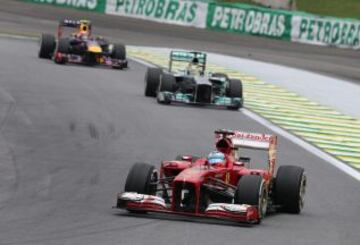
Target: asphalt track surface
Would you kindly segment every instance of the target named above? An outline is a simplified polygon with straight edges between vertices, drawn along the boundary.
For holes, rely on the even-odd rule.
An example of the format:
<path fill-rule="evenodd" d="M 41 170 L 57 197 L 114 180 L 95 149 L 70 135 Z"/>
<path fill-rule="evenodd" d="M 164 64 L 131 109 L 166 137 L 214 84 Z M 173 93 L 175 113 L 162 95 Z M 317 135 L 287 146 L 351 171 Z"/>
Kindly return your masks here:
<path fill-rule="evenodd" d="M 158 105 L 154 99 L 143 97 L 143 78 L 146 67 L 130 61 L 130 69 L 125 71 L 70 65 L 57 65 L 49 60 L 41 60 L 36 57 L 37 43 L 24 40 L 0 39 L 1 106 L 1 126 L 2 158 L 0 176 L 2 180 L 0 219 L 0 244 L 207 244 L 322 244 L 357 244 L 360 239 L 358 229 L 360 222 L 360 198 L 358 182 L 320 159 L 281 137 L 279 141 L 279 164 L 298 164 L 306 168 L 309 180 L 309 185 L 304 212 L 300 215 L 277 214 L 267 218 L 260 226 L 248 227 L 214 221 L 170 217 L 165 215 L 132 216 L 123 211 L 111 209 L 117 192 L 122 191 L 127 172 L 135 161 L 146 161 L 158 166 L 161 160 L 174 158 L 178 153 L 194 153 L 205 154 L 213 149 L 213 130 L 217 128 L 238 128 L 249 131 L 272 133 L 240 112 L 192 107 Z"/>
<path fill-rule="evenodd" d="M 143 21 L 143 20 L 78 11 L 67 8 L 58 8 L 46 5 L 26 3 L 16 0 L 1 0 L 0 11 L 0 32 L 17 32 L 38 35 L 42 32 L 55 33 L 58 21 L 60 18 L 91 19 L 94 24 L 94 33 L 108 37 L 130 45 L 182 48 L 200 50 L 246 58 L 284 65 L 308 70 L 334 77 L 342 78 L 356 83 L 360 83 L 360 52 L 348 49 L 341 49 L 330 47 L 315 46 L 243 35 L 220 32 L 216 32 L 199 29 Z"/>
<path fill-rule="evenodd" d="M 154 99 L 143 97 L 143 78 L 146 67 L 130 61 L 130 69 L 125 71 L 69 65 L 65 66 L 57 65 L 50 61 L 38 59 L 36 54 L 38 47 L 35 42 L 23 40 L 0 39 L 0 203 L 0 244 L 91 244 L 261 244 L 359 244 L 360 204 L 359 183 L 334 167 L 284 138 L 279 139 L 279 164 L 297 164 L 305 167 L 309 181 L 305 211 L 300 215 L 277 214 L 267 218 L 260 226 L 248 227 L 215 221 L 171 217 L 164 215 L 132 216 L 123 211 L 110 209 L 115 202 L 115 194 L 123 189 L 127 171 L 135 161 L 146 161 L 158 166 L 161 160 L 174 158 L 178 153 L 190 153 L 205 154 L 213 149 L 213 130 L 217 128 L 237 128 L 249 131 L 271 132 L 240 112 L 202 108 L 158 105 Z M 0 14 L 2 30 L 13 26 L 15 31 L 31 32 L 53 29 L 55 21 L 39 21 L 26 15 L 35 15 L 34 10 L 22 15 L 6 12 Z M 125 30 L 114 33 L 115 40 L 121 34 L 129 34 L 124 40 L 134 39 L 130 44 L 143 43 L 160 45 L 161 34 L 152 34 L 148 32 Z M 358 53 L 332 49 L 316 48 L 304 55 L 328 57 L 345 61 L 357 57 Z M 201 40 L 181 39 L 175 35 L 173 44 L 185 48 L 192 44 L 201 45 Z M 302 45 L 284 52 L 301 56 Z M 254 43 L 253 51 L 265 51 L 275 57 L 272 48 L 256 48 Z M 74 16 L 82 14 L 69 10 L 56 10 Z M 340 76 L 347 71 L 339 61 Z M 318 71 L 327 66 L 319 60 Z M 278 59 L 286 64 L 286 59 L 279 53 Z M 301 64 L 302 58 L 288 58 Z M 204 47 L 215 48 L 210 40 Z M 111 36 L 111 29 L 105 29 L 106 34 Z M 226 47 L 219 44 L 219 52 Z M 8 8 L 19 3 L 9 3 Z M 92 15 L 96 18 L 103 19 L 100 15 Z M 343 55 L 331 55 L 332 51 Z M 52 13 L 52 19 L 59 18 Z"/>

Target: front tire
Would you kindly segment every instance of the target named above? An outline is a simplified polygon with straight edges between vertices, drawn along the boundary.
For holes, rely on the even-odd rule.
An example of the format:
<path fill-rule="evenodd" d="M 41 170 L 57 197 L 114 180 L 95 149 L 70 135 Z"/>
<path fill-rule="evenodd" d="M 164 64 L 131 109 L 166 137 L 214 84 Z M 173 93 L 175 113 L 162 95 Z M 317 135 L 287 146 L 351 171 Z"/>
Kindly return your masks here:
<path fill-rule="evenodd" d="M 157 171 L 155 167 L 149 164 L 145 163 L 135 163 L 129 172 L 126 181 L 124 191 L 127 192 L 135 192 L 140 194 L 155 195 L 157 187 L 157 183 L 159 176 Z M 134 213 L 146 213 L 146 211 L 133 210 L 129 209 L 128 211 Z"/>
<path fill-rule="evenodd" d="M 141 194 L 155 195 L 156 193 L 157 183 L 159 176 L 158 177 L 158 172 L 155 167 L 149 164 L 145 163 L 135 163 L 129 172 L 127 177 L 125 186 L 124 191 L 127 192 L 135 192 Z"/>
<path fill-rule="evenodd" d="M 126 50 L 125 45 L 121 44 L 115 44 L 114 43 L 113 48 L 111 56 L 112 58 L 120 60 L 125 60 L 126 58 Z"/>
<path fill-rule="evenodd" d="M 290 213 L 299 214 L 304 206 L 304 200 L 306 188 L 306 176 L 305 172 L 303 168 L 296 166 L 287 165 L 281 166 L 278 169 L 275 181 L 275 203 L 281 206 L 282 211 Z"/>
<path fill-rule="evenodd" d="M 237 79 L 231 79 L 230 78 L 227 92 L 227 96 L 231 98 L 243 98 L 243 88 L 241 80 Z"/>
<path fill-rule="evenodd" d="M 160 82 L 160 77 L 163 72 L 162 71 L 160 68 L 148 68 L 145 77 L 145 96 L 150 97 L 156 97 L 156 93 Z"/>
<path fill-rule="evenodd" d="M 233 99 L 234 98 L 240 98 L 241 100 L 241 102 L 235 105 L 227 107 L 229 108 L 227 109 L 233 110 L 237 110 L 243 107 L 243 88 L 241 80 L 237 79 L 230 79 L 229 82 L 226 94 L 229 97 Z"/>
<path fill-rule="evenodd" d="M 241 177 L 238 183 L 234 198 L 234 203 L 239 204 L 246 204 L 256 206 L 258 209 L 259 215 L 259 219 L 256 223 L 260 223 L 262 219 L 266 214 L 267 210 L 267 206 L 268 194 L 266 188 L 265 183 L 262 177 L 258 175 L 246 175 Z"/>
<path fill-rule="evenodd" d="M 111 68 L 118 69 L 126 68 L 128 67 L 127 62 L 124 62 L 125 61 L 126 59 L 126 50 L 125 45 L 121 44 L 114 44 L 113 47 L 112 54 L 111 52 L 111 57 L 114 59 L 116 59 L 123 62 L 123 65 L 119 67 L 120 66 L 114 66 Z"/>

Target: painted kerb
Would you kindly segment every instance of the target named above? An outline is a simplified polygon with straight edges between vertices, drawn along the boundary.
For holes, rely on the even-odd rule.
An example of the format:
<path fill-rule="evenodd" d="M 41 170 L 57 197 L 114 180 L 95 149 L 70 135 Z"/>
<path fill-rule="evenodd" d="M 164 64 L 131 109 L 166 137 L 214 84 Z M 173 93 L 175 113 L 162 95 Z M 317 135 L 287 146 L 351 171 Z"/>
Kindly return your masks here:
<path fill-rule="evenodd" d="M 79 9 L 89 11 L 104 13 L 106 0 L 22 0 L 28 2 L 32 2 L 42 4 L 48 4 L 63 7 L 67 7 Z"/>
<path fill-rule="evenodd" d="M 291 28 L 291 16 L 290 12 L 271 10 L 266 9 L 249 5 L 235 4 L 223 4 L 209 3 L 207 22 L 207 28 L 210 29 L 230 32 L 241 33 L 264 36 L 280 39 L 290 40 Z"/>
<path fill-rule="evenodd" d="M 202 28 L 206 28 L 206 20 L 208 7 L 207 3 L 195 1 L 177 0 L 107 0 L 105 13 L 109 14 L 125 16 L 150 20 L 165 23 Z"/>

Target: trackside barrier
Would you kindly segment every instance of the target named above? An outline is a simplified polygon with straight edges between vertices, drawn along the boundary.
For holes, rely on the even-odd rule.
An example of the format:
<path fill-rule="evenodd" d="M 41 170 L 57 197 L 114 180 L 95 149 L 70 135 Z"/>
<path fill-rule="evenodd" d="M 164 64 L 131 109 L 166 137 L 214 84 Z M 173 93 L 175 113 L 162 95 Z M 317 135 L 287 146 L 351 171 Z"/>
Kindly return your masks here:
<path fill-rule="evenodd" d="M 204 2 L 183 0 L 107 0 L 105 12 L 107 14 L 119 15 L 124 16 L 145 19 L 165 23 L 202 28 L 206 27 L 207 10 L 208 4 Z"/>
<path fill-rule="evenodd" d="M 279 39 L 290 40 L 291 26 L 291 12 L 278 10 L 272 10 L 265 8 L 249 5 L 226 3 L 222 4 L 214 3 L 209 3 L 207 23 L 207 29 L 238 33 L 242 33 L 247 34 L 263 36 Z"/>
<path fill-rule="evenodd" d="M 21 1 L 32 2 L 42 4 L 48 4 L 61 7 L 66 7 L 84 10 L 87 11 L 97 12 L 104 13 L 105 6 L 106 4 L 106 0 L 23 0 Z"/>
<path fill-rule="evenodd" d="M 208 29 L 213 30 L 237 33 L 262 36 L 289 41 L 298 42 L 316 45 L 325 45 L 345 48 L 360 49 L 360 20 L 356 19 L 346 19 L 320 16 L 308 14 L 301 12 L 271 9 L 244 4 L 232 3 L 220 3 L 210 0 L 117 0 L 21 0 L 24 1 L 45 4 L 49 4 L 62 7 L 67 7 L 96 12 L 142 19 L 164 23 Z"/>
<path fill-rule="evenodd" d="M 342 48 L 347 48 L 360 49 L 360 21 L 352 19 L 344 19 L 327 17 L 323 17 L 301 13 L 295 12 L 292 18 L 291 41 L 300 42 L 309 44 L 334 46 Z"/>

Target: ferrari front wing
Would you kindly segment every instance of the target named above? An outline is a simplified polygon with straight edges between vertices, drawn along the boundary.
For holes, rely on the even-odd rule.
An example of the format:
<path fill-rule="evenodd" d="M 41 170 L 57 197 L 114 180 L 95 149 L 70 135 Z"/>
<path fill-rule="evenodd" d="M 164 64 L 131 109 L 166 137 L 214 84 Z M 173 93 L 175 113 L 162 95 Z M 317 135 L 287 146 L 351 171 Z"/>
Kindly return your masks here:
<path fill-rule="evenodd" d="M 260 219 L 258 211 L 256 207 L 250 205 L 242 204 L 216 203 L 211 204 L 206 208 L 205 212 L 197 213 L 199 212 L 185 212 L 175 211 L 171 209 L 171 205 L 167 205 L 164 199 L 158 196 L 140 194 L 133 192 L 126 192 L 122 193 L 119 193 L 117 197 L 117 203 L 115 208 L 124 209 L 135 211 L 155 212 L 191 216 L 200 217 L 217 218 L 215 219 L 229 220 L 237 222 L 254 223 L 258 223 Z"/>

